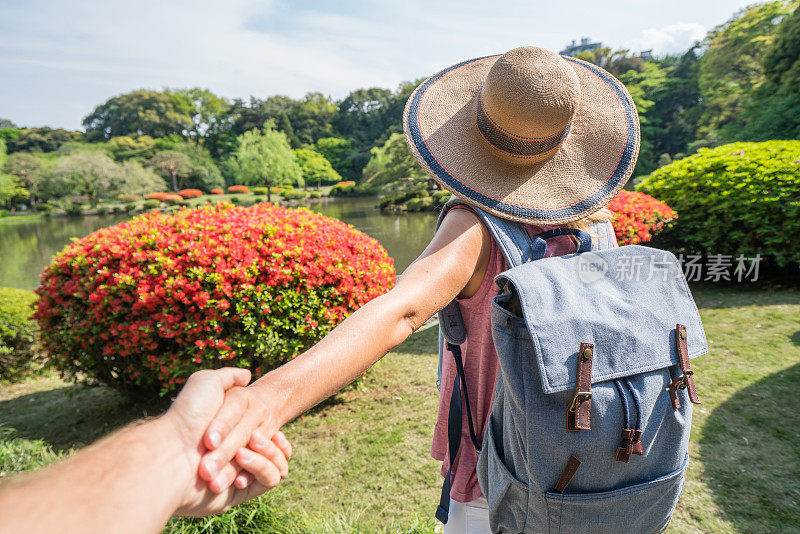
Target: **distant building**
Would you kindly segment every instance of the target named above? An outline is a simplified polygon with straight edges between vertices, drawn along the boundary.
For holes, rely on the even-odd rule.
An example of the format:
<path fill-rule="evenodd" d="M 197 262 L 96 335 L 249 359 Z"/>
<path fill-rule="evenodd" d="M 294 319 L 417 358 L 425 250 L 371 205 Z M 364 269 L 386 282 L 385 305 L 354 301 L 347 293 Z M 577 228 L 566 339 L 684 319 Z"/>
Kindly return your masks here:
<path fill-rule="evenodd" d="M 591 42 L 590 38 L 586 37 L 580 38 L 580 43 L 576 42 L 576 40 L 572 40 L 571 44 L 567 46 L 564 50 L 560 51 L 560 54 L 564 55 L 575 56 L 582 52 L 593 52 L 602 46 L 602 42 Z"/>
<path fill-rule="evenodd" d="M 640 58 L 645 61 L 649 61 L 649 60 L 653 59 L 653 53 L 652 49 L 648 49 L 650 50 L 644 50 L 640 52 Z"/>

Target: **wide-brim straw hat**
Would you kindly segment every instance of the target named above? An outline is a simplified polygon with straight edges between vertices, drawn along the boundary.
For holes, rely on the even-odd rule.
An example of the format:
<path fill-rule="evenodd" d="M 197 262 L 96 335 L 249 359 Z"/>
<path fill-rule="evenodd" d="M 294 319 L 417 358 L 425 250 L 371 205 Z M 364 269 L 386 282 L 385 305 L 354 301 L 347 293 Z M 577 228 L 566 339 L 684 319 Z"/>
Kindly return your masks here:
<path fill-rule="evenodd" d="M 562 224 L 584 218 L 606 205 L 628 180 L 636 163 L 640 142 L 640 126 L 633 100 L 623 84 L 602 68 L 573 57 L 563 56 L 539 47 L 520 47 L 503 54 L 468 60 L 449 67 L 428 78 L 410 96 L 404 111 L 404 129 L 407 140 L 418 162 L 433 178 L 459 198 L 502 218 L 537 224 Z"/>

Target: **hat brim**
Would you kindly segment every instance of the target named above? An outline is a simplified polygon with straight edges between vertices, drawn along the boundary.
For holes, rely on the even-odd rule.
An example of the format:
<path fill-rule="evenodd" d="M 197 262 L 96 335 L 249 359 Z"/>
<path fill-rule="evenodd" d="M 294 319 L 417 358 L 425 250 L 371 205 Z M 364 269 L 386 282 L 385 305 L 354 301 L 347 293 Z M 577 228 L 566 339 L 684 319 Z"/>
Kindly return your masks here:
<path fill-rule="evenodd" d="M 624 185 L 632 174 L 639 151 L 640 140 L 639 121 L 633 101 L 623 84 L 606 71 L 590 63 L 568 56 L 562 56 L 576 72 L 581 86 L 581 102 L 575 114 L 569 133 L 555 154 L 545 161 L 531 165 L 513 165 L 494 155 L 477 129 L 475 104 L 478 94 L 491 67 L 500 55 L 473 59 L 451 66 L 430 77 L 413 92 L 404 109 L 404 131 L 411 150 L 420 164 L 434 179 L 461 199 L 502 218 L 537 224 L 562 224 L 583 218 L 605 206 Z"/>

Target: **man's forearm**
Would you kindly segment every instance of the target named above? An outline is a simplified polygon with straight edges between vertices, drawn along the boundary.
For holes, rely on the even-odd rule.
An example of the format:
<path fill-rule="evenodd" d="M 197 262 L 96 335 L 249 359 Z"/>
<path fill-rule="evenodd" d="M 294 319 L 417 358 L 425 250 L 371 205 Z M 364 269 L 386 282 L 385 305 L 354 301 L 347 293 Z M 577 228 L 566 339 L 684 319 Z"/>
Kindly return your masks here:
<path fill-rule="evenodd" d="M 183 487 L 192 483 L 194 474 L 181 451 L 174 427 L 165 416 L 130 426 L 79 452 L 71 458 L 44 470 L 10 481 L 0 494 L 0 532 L 23 532 L 27 534 L 41 532 L 158 532 L 179 505 Z"/>

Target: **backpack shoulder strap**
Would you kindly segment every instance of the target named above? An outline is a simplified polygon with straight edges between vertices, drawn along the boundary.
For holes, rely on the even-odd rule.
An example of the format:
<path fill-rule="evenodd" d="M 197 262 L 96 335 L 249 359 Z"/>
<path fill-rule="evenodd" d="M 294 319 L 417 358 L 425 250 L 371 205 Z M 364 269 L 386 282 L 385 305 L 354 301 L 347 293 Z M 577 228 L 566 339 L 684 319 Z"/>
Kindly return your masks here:
<path fill-rule="evenodd" d="M 513 267 L 524 264 L 533 259 L 532 241 L 523 224 L 516 222 L 499 218 L 476 207 L 470 206 L 489 230 L 493 238 L 498 245 L 509 266 Z M 458 199 L 452 199 L 444 206 L 437 223 L 437 229 L 443 220 L 447 212 L 453 207 L 460 204 L 468 205 Z"/>

